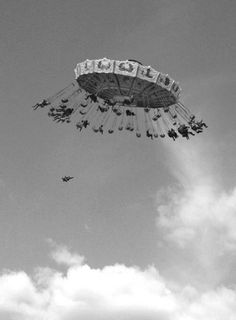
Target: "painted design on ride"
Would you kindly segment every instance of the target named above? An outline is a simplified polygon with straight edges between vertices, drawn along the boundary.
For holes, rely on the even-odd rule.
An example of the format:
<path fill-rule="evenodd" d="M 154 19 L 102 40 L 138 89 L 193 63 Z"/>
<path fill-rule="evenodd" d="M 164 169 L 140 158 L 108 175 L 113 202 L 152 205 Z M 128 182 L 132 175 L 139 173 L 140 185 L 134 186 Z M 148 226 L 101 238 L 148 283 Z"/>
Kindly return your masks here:
<path fill-rule="evenodd" d="M 91 60 L 87 60 L 89 59 L 86 60 L 80 64 L 81 72 L 81 74 L 85 74 L 92 73 L 93 71 L 93 61 Z"/>
<path fill-rule="evenodd" d="M 106 59 L 108 58 L 104 58 L 102 59 L 94 60 L 94 72 L 101 73 L 112 73 L 114 69 L 114 60 Z"/>
<path fill-rule="evenodd" d="M 155 83 L 156 83 L 159 74 L 160 73 L 151 67 L 149 65 L 148 67 L 140 65 L 139 67 L 137 76 L 141 79 L 147 80 L 152 82 Z"/>
<path fill-rule="evenodd" d="M 125 60 L 127 61 L 116 61 L 115 64 L 115 73 L 118 74 L 126 75 L 128 76 L 135 77 L 137 73 L 138 65 L 137 63 L 131 61 Z"/>

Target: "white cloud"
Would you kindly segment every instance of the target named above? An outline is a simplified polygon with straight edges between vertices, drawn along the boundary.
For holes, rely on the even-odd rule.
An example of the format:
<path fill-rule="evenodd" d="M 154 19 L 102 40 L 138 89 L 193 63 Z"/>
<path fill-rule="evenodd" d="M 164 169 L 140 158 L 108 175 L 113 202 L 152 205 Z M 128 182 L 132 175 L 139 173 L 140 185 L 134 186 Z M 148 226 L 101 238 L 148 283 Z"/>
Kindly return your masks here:
<path fill-rule="evenodd" d="M 196 288 L 188 286 L 183 288 L 170 286 L 159 274 L 155 267 L 151 266 L 144 270 L 134 267 L 128 267 L 118 264 L 95 269 L 84 263 L 84 265 L 75 265 L 68 267 L 66 275 L 48 268 L 41 268 L 36 270 L 35 280 L 24 272 L 10 272 L 0 275 L 0 320 L 73 320 L 77 319 L 86 320 L 100 319 L 107 320 L 117 319 L 124 320 L 128 319 L 157 320 L 234 320 L 236 315 L 236 292 L 232 289 L 223 288 L 202 293 L 198 292 Z"/>
<path fill-rule="evenodd" d="M 0 320 L 11 319 L 23 320 L 40 319 L 44 319 L 46 297 L 49 293 L 48 292 L 40 293 L 37 289 L 28 275 L 24 272 L 11 272 L 3 274 L 0 278 Z"/>
<path fill-rule="evenodd" d="M 167 141 L 165 145 L 167 150 L 168 159 L 172 174 L 176 177 L 176 184 L 164 189 L 159 190 L 157 196 L 157 210 L 158 214 L 156 220 L 160 240 L 163 247 L 174 246 L 179 249 L 182 255 L 182 259 L 176 267 L 174 279 L 178 279 L 184 283 L 187 282 L 193 284 L 199 288 L 214 288 L 224 283 L 231 283 L 235 281 L 235 274 L 234 272 L 236 264 L 235 254 L 236 242 L 236 188 L 228 191 L 224 190 L 220 177 L 220 172 L 214 147 L 211 143 L 202 140 L 203 136 L 196 137 L 194 141 L 177 141 L 173 143 Z M 180 275 L 181 271 L 180 266 L 186 270 Z"/>
<path fill-rule="evenodd" d="M 84 257 L 75 253 L 71 253 L 66 246 L 59 245 L 55 243 L 52 239 L 48 239 L 48 243 L 50 244 L 53 249 L 53 250 L 51 253 L 51 257 L 53 260 L 59 264 L 61 264 L 67 266 L 80 265 L 84 263 L 85 259 Z"/>
<path fill-rule="evenodd" d="M 185 320 L 206 320 L 204 319 L 213 320 L 229 319 L 232 320 L 236 317 L 236 305 L 235 303 L 236 295 L 235 291 L 225 288 L 221 288 L 215 291 L 210 291 L 202 294 L 195 300 L 190 303 L 187 307 L 185 313 L 180 319 Z"/>
<path fill-rule="evenodd" d="M 177 177 L 178 185 L 158 192 L 157 201 L 157 207 L 158 213 L 157 222 L 157 226 L 165 229 L 165 239 L 173 241 L 182 247 L 193 243 L 196 239 L 200 242 L 207 244 L 214 239 L 214 245 L 217 249 L 219 256 L 228 250 L 235 249 L 236 245 L 236 188 L 230 192 L 223 191 L 219 185 L 217 175 L 214 171 L 214 160 L 207 153 L 204 146 L 199 144 L 194 146 L 184 143 L 178 143 L 174 145 L 168 144 L 168 148 L 171 155 L 171 166 L 173 174 Z"/>

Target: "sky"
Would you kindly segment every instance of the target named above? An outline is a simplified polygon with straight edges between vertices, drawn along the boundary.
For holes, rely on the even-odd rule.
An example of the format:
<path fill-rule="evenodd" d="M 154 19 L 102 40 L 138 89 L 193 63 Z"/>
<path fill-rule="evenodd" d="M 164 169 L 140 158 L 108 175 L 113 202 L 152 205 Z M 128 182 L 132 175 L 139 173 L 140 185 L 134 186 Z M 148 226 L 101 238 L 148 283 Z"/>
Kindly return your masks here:
<path fill-rule="evenodd" d="M 232 320 L 236 318 L 236 146 L 236 110 L 235 106 L 236 90 L 236 2 L 232 0 L 174 0 L 131 0 L 127 1 L 115 0 L 0 0 L 0 147 L 0 320 L 57 320 L 92 319 L 193 320 Z M 103 57 L 118 59 L 135 59 L 173 77 L 182 87 L 181 100 L 196 116 L 208 123 L 208 129 L 189 140 L 157 140 L 138 139 L 127 132 L 101 136 L 87 130 L 79 134 L 73 126 L 56 124 L 49 119 L 45 110 L 33 111 L 31 106 L 58 91 L 74 80 L 74 68 L 78 62 Z M 62 183 L 60 178 L 65 175 L 76 176 L 70 183 Z"/>

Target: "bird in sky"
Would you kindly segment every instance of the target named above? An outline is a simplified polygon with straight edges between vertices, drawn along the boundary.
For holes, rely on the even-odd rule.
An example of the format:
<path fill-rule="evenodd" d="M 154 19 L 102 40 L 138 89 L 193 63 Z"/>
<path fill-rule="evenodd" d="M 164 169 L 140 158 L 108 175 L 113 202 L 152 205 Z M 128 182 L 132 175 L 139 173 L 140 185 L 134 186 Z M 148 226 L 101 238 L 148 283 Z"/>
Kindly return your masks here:
<path fill-rule="evenodd" d="M 75 177 L 69 176 L 65 176 L 61 178 L 63 182 L 67 182 L 74 178 Z"/>

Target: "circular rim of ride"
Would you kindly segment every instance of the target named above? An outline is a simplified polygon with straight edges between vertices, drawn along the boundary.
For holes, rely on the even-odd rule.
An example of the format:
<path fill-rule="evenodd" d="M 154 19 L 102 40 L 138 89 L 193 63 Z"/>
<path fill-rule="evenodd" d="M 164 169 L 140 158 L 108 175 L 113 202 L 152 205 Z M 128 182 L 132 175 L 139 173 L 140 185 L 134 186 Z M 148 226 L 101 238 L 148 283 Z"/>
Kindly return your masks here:
<path fill-rule="evenodd" d="M 125 60 L 113 60 L 105 57 L 101 59 L 86 60 L 77 64 L 76 68 L 74 69 L 77 82 L 84 90 L 92 94 L 94 94 L 111 104 L 133 104 L 137 107 L 162 108 L 168 107 L 178 102 L 181 89 L 178 82 L 174 80 L 167 74 L 162 73 L 149 66 L 145 66 L 138 61 L 133 59 Z"/>

